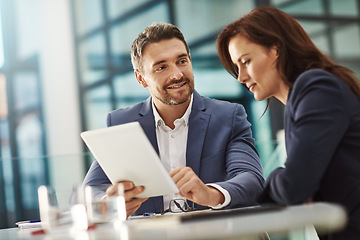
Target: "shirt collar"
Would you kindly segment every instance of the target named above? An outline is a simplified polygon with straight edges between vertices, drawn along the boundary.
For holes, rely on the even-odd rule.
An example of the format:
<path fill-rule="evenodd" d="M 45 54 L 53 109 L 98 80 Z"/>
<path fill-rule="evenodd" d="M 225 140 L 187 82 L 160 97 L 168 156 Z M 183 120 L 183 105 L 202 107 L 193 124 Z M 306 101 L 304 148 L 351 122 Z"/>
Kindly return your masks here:
<path fill-rule="evenodd" d="M 193 93 L 190 97 L 190 102 L 188 107 L 184 114 L 180 119 L 176 119 L 174 122 L 178 121 L 176 120 L 180 120 L 184 121 L 185 125 L 187 126 L 189 121 L 189 117 L 191 112 L 193 101 Z M 166 125 L 165 124 L 163 120 L 159 114 L 152 100 L 152 108 L 154 116 L 155 122 L 155 128 L 157 128 L 162 125 Z"/>

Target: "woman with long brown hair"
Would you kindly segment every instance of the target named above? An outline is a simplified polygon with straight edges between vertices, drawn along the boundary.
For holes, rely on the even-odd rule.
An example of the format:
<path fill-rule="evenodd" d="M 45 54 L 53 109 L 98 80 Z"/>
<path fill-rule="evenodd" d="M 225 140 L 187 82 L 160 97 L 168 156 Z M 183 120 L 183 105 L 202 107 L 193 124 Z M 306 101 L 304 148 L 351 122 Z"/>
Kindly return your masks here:
<path fill-rule="evenodd" d="M 218 36 L 217 45 L 219 56 L 226 70 L 232 75 L 253 94 L 255 99 L 260 101 L 274 97 L 286 105 L 285 128 L 285 136 L 287 159 L 284 168 L 278 168 L 269 175 L 260 202 L 275 202 L 283 204 L 299 204 L 309 201 L 321 201 L 341 204 L 346 209 L 348 216 L 348 223 L 345 229 L 330 236 L 321 236 L 321 239 L 360 239 L 360 84 L 353 74 L 348 68 L 338 65 L 325 55 L 317 48 L 297 21 L 289 15 L 273 7 L 260 7 L 227 26 Z"/>

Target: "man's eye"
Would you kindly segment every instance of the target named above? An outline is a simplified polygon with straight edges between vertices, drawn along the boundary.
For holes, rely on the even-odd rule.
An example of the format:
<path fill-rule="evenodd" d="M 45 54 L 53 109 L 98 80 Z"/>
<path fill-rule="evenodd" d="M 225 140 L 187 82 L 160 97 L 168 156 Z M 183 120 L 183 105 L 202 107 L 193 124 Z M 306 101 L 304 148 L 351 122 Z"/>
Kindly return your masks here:
<path fill-rule="evenodd" d="M 156 67 L 155 71 L 160 71 L 166 68 L 163 66 L 161 66 L 157 68 Z"/>
<path fill-rule="evenodd" d="M 178 62 L 181 64 L 186 64 L 187 62 L 187 60 L 185 59 L 183 59 Z"/>

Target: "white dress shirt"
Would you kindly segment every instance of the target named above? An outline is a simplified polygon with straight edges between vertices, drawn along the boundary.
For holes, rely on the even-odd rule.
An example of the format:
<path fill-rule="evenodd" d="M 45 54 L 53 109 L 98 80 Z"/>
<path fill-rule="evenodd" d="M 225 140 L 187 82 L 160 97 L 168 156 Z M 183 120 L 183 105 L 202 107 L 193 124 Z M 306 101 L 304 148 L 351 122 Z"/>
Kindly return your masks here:
<path fill-rule="evenodd" d="M 171 129 L 170 127 L 166 126 L 163 120 L 160 116 L 155 107 L 153 103 L 152 104 L 153 112 L 155 120 L 155 124 L 157 140 L 159 151 L 161 161 L 165 168 L 168 172 L 175 169 L 180 166 L 186 166 L 186 151 L 187 147 L 188 127 L 188 123 L 193 101 L 193 96 L 191 97 L 190 103 L 186 111 L 182 117 L 174 121 L 175 128 Z M 216 206 L 212 206 L 212 208 L 216 209 L 225 207 L 229 204 L 231 199 L 230 195 L 227 190 L 216 184 L 207 184 L 218 189 L 224 195 L 225 199 L 224 203 Z M 164 196 L 164 210 L 169 209 L 169 204 L 172 199 L 186 199 L 176 194 L 169 194 Z M 171 209 L 177 209 L 177 207 L 173 204 Z"/>

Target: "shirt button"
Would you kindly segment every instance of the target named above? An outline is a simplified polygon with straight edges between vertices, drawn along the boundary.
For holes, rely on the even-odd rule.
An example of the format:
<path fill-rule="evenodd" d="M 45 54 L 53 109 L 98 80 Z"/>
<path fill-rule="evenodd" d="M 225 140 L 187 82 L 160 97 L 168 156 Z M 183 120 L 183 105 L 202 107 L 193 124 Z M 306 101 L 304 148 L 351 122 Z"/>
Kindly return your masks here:
<path fill-rule="evenodd" d="M 175 138 L 175 135 L 173 134 L 171 134 L 171 138 Z"/>
<path fill-rule="evenodd" d="M 176 165 L 172 165 L 172 169 L 176 169 Z"/>

